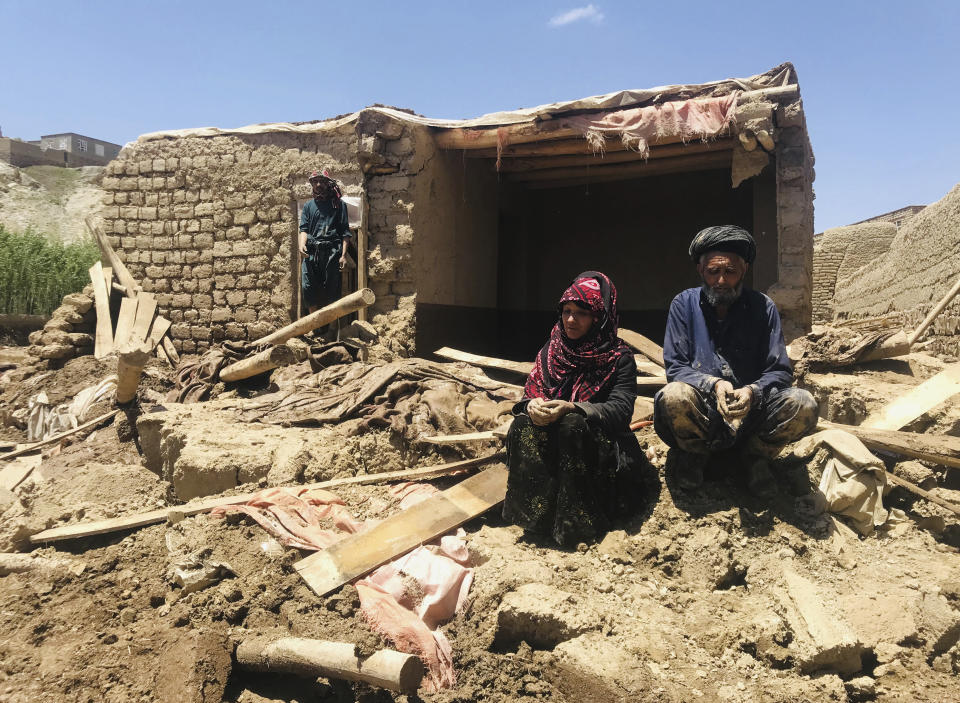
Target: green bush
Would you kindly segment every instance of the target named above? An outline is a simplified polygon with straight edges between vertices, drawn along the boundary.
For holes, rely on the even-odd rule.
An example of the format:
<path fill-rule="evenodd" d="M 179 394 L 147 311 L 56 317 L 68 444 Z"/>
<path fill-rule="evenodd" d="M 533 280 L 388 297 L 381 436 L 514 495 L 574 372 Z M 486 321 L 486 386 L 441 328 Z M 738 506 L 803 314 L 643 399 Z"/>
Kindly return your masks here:
<path fill-rule="evenodd" d="M 31 231 L 17 233 L 8 231 L 0 224 L 0 313 L 48 315 L 59 306 L 64 295 L 81 290 L 89 280 L 88 270 L 101 254 L 95 242 L 88 238 L 65 245 Z"/>

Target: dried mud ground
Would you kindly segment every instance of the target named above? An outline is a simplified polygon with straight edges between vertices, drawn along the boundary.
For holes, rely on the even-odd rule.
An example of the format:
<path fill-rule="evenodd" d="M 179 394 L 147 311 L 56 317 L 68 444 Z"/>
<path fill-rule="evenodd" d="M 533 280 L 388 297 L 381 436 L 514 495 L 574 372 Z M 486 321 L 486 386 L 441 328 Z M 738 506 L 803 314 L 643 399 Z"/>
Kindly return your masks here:
<path fill-rule="evenodd" d="M 324 599 L 314 595 L 291 567 L 304 553 L 283 548 L 247 518 L 202 516 L 32 550 L 37 555 L 59 560 L 54 567 L 0 575 L 0 701 L 393 701 L 790 701 L 948 701 L 960 699 L 960 556 L 960 528 L 954 515 L 895 488 L 884 504 L 904 509 L 911 520 L 865 539 L 847 538 L 844 553 L 837 555 L 828 517 L 804 509 L 809 484 L 804 466 L 782 461 L 776 467 L 782 481 L 776 498 L 761 502 L 743 490 L 735 456 L 712 463 L 704 489 L 692 495 L 676 489 L 657 436 L 646 430 L 637 436 L 656 458 L 646 473 L 635 516 L 599 543 L 564 551 L 531 539 L 492 512 L 465 525 L 476 572 L 469 605 L 443 628 L 454 648 L 458 685 L 442 692 L 408 697 L 357 684 L 248 673 L 231 666 L 231 645 L 248 634 L 276 633 L 354 642 L 365 652 L 389 645 L 367 627 L 351 585 Z M 35 532 L 49 526 L 152 509 L 171 503 L 170 485 L 145 468 L 134 440 L 120 441 L 115 423 L 60 449 L 0 504 L 0 533 Z M 91 359 L 78 359 L 44 377 L 20 368 L 0 380 L 0 408 L 6 425 L 2 439 L 23 439 L 13 414 L 32 394 L 44 389 L 54 402 L 101 378 L 105 369 Z M 937 371 L 936 361 L 919 360 L 909 380 L 885 367 L 854 371 L 837 378 L 815 379 L 824 413 L 865 412 L 883 400 L 886 384 L 914 384 Z M 186 596 L 166 575 L 176 556 L 193 552 L 230 565 L 236 576 Z M 336 491 L 358 516 L 385 515 L 395 510 L 387 487 L 365 486 Z M 960 503 L 957 479 L 938 469 L 938 496 Z M 949 426 L 950 407 L 933 411 L 927 427 Z M 828 387 L 848 394 L 830 406 Z M 420 463 L 441 463 L 441 457 L 424 455 Z M 442 489 L 457 479 L 436 481 Z"/>

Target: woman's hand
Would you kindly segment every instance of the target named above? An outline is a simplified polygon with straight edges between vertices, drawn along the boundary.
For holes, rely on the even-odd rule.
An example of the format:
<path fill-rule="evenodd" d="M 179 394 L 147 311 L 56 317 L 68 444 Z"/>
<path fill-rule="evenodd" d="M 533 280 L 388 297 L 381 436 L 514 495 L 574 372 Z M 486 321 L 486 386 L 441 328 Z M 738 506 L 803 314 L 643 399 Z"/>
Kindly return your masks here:
<path fill-rule="evenodd" d="M 533 423 L 538 426 L 545 426 L 557 421 L 570 412 L 575 411 L 575 406 L 571 401 L 553 400 L 546 401 L 540 398 L 533 398 L 527 405 L 527 413 Z"/>

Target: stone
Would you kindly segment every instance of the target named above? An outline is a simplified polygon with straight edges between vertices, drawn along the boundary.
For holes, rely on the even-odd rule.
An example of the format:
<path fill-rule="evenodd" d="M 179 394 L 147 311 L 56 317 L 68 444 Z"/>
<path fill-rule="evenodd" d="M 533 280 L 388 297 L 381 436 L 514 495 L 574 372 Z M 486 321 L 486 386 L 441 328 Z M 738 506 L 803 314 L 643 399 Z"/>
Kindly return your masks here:
<path fill-rule="evenodd" d="M 74 346 L 68 343 L 57 343 L 55 344 L 48 344 L 41 347 L 38 354 L 41 359 L 64 359 L 73 357 L 76 353 Z"/>
<path fill-rule="evenodd" d="M 892 470 L 893 474 L 914 484 L 925 490 L 929 490 L 937 486 L 937 478 L 933 471 L 918 461 L 914 460 L 909 460 L 897 463 Z"/>
<path fill-rule="evenodd" d="M 960 640 L 960 611 L 951 606 L 950 602 L 940 593 L 925 592 L 920 595 L 914 607 L 914 618 L 917 624 L 919 636 L 926 644 L 926 650 L 930 656 L 938 656 L 955 646 Z"/>
<path fill-rule="evenodd" d="M 578 607 L 576 596 L 541 583 L 528 583 L 507 594 L 502 601 L 497 616 L 496 642 L 501 646 L 525 642 L 537 649 L 551 649 L 562 642 L 594 629 L 598 629 L 602 625 Z"/>
<path fill-rule="evenodd" d="M 599 553 L 605 555 L 615 562 L 623 564 L 629 564 L 634 561 L 627 548 L 628 542 L 628 538 L 626 532 L 622 530 L 616 530 L 607 533 L 607 534 L 597 547 Z"/>
<path fill-rule="evenodd" d="M 160 703 L 205 703 L 222 700 L 231 669 L 231 656 L 233 647 L 225 633 L 210 630 L 192 629 L 173 636 L 167 635 L 171 640 L 164 646 L 156 647 L 160 654 L 157 661 L 155 683 L 151 696 Z"/>

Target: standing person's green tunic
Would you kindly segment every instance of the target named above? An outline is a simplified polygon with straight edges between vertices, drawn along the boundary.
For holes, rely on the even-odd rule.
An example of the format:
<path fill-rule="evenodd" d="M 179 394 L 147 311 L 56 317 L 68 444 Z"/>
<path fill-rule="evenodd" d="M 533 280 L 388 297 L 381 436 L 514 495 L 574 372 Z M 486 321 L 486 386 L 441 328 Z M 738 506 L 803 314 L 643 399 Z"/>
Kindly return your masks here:
<path fill-rule="evenodd" d="M 315 198 L 307 202 L 302 209 L 299 230 L 306 233 L 308 256 L 304 258 L 301 267 L 301 283 L 304 304 L 308 307 L 321 307 L 335 301 L 341 297 L 341 275 L 339 263 L 344 241 L 350 237 L 346 204 L 338 198 L 319 200 Z"/>

